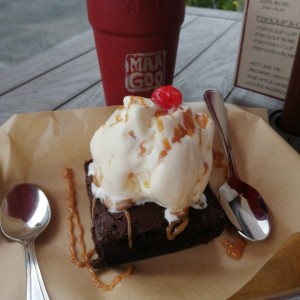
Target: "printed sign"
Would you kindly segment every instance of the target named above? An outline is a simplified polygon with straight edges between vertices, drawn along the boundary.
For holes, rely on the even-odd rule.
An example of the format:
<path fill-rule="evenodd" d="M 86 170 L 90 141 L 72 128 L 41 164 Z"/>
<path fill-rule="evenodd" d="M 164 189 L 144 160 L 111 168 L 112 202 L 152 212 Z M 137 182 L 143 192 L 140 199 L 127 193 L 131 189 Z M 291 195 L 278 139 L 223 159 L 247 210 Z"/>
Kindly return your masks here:
<path fill-rule="evenodd" d="M 125 70 L 126 74 L 125 79 L 125 85 L 126 89 L 130 92 L 143 92 L 153 90 L 160 86 L 165 84 L 166 53 L 166 51 L 159 51 L 152 53 L 144 53 L 130 54 L 126 55 L 125 62 Z"/>
<path fill-rule="evenodd" d="M 289 81 L 290 74 L 293 63 L 300 31 L 300 0 L 248 0 L 245 11 L 243 31 L 235 81 L 236 86 L 280 99 L 284 99 Z"/>

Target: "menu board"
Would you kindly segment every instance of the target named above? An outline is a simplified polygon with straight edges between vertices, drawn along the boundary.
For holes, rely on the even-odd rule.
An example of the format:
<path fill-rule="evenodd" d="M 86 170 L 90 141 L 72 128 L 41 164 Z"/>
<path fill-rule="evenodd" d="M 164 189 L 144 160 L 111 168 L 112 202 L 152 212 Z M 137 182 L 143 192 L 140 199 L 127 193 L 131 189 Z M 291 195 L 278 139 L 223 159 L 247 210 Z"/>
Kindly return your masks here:
<path fill-rule="evenodd" d="M 300 31 L 300 0 L 248 0 L 245 9 L 240 49 L 235 80 L 235 85 L 239 87 L 280 99 L 284 99 L 288 85 Z"/>

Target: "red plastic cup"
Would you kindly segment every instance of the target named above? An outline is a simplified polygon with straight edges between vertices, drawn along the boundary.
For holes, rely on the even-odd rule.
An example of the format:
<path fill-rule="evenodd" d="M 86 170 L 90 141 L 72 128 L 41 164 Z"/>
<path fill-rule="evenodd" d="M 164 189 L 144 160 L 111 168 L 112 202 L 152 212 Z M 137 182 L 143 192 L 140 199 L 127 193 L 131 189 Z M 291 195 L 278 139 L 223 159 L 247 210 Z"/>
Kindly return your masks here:
<path fill-rule="evenodd" d="M 181 24 L 183 23 L 185 12 L 185 0 L 87 0 L 88 19 L 93 28 L 98 58 L 102 79 L 105 97 L 107 105 L 118 105 L 122 104 L 124 96 L 131 95 L 137 95 L 146 97 L 150 97 L 152 93 L 157 87 L 168 84 L 172 84 L 176 59 L 177 50 Z"/>

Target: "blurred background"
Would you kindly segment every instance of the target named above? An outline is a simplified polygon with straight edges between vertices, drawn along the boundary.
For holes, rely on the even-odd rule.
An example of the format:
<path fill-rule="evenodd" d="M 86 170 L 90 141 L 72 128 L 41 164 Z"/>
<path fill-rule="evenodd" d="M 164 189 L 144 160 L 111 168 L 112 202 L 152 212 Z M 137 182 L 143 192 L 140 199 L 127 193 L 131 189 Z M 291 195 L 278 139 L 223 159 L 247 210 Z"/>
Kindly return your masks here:
<path fill-rule="evenodd" d="M 0 72 L 40 52 L 48 49 L 90 28 L 87 18 L 85 0 L 0 0 Z M 230 10 L 235 11 L 239 9 L 239 3 L 246 1 L 244 0 L 186 0 L 186 4 L 190 6 L 197 6 L 207 8 Z"/>
<path fill-rule="evenodd" d="M 237 11 L 243 4 L 245 0 L 186 0 L 186 4 L 190 6 L 195 6 L 209 8 L 226 10 Z"/>

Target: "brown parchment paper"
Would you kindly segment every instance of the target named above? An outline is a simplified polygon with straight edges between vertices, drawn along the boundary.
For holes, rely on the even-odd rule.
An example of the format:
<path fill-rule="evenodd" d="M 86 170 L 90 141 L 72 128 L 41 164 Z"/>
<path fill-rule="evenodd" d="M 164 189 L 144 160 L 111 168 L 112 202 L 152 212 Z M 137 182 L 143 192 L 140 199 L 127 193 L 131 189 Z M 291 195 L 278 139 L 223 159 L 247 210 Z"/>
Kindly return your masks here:
<path fill-rule="evenodd" d="M 23 182 L 31 182 L 40 186 L 48 196 L 52 211 L 52 217 L 48 230 L 36 240 L 36 251 L 44 281 L 51 299 L 228 299 L 264 298 L 281 294 L 300 292 L 299 249 L 300 231 L 300 156 L 272 130 L 262 118 L 234 106 L 228 106 L 230 134 L 240 176 L 258 189 L 262 194 L 270 210 L 272 225 L 272 233 L 266 241 L 255 243 L 249 242 L 241 259 L 237 261 L 228 257 L 221 243 L 221 238 L 226 237 L 230 239 L 236 237 L 235 231 L 229 226 L 220 237 L 209 243 L 176 253 L 149 259 L 134 263 L 134 274 L 126 278 L 110 292 L 104 292 L 95 287 L 86 269 L 79 269 L 70 262 L 67 218 L 68 212 L 67 207 L 68 195 L 65 180 L 62 175 L 65 167 L 71 167 L 74 171 L 78 204 L 81 220 L 85 229 L 85 240 L 91 248 L 89 206 L 84 183 L 83 163 L 90 158 L 89 142 L 95 130 L 102 124 L 115 108 L 111 107 L 37 113 L 14 116 L 0 127 L 0 199 L 12 185 Z M 0 287 L 1 299 L 16 299 L 25 298 L 25 274 L 24 251 L 20 244 L 8 241 L 0 236 Z M 224 181 L 218 168 L 212 171 L 212 183 L 215 189 Z M 100 279 L 109 280 L 119 271 L 118 267 L 100 272 Z M 190 103 L 193 108 L 200 111 L 206 111 L 205 103 Z M 213 148 L 223 150 L 216 134 Z"/>

